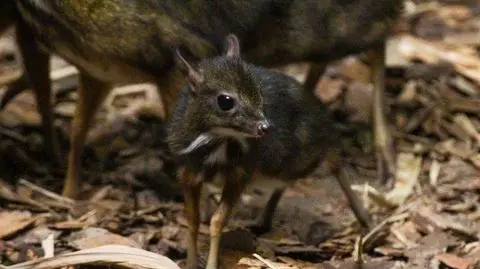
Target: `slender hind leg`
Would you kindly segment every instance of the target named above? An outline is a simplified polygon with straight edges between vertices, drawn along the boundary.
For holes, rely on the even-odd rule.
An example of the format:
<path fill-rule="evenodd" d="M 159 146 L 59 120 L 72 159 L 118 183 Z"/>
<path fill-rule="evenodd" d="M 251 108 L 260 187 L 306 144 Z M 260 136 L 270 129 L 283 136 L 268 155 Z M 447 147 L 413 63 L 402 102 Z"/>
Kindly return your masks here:
<path fill-rule="evenodd" d="M 372 107 L 373 121 L 373 126 L 377 164 L 378 175 L 380 182 L 390 188 L 395 184 L 395 176 L 396 164 L 395 153 L 392 136 L 389 131 L 384 108 L 385 68 L 385 43 L 377 50 L 373 51 L 369 54 L 372 64 L 372 82 L 374 87 Z"/>
<path fill-rule="evenodd" d="M 54 131 L 52 105 L 52 93 L 50 77 L 50 68 L 49 55 L 41 50 L 38 46 L 36 41 L 28 28 L 23 22 L 19 21 L 17 24 L 17 30 L 16 30 L 18 46 L 23 57 L 23 63 L 26 76 L 23 80 L 21 78 L 18 82 L 20 85 L 28 79 L 31 83 L 35 94 L 37 104 L 42 120 L 42 128 L 45 144 L 45 150 L 51 160 L 59 161 L 59 153 L 56 135 Z"/>
<path fill-rule="evenodd" d="M 349 175 L 345 168 L 342 165 L 340 157 L 338 152 L 332 151 L 328 151 L 326 159 L 330 171 L 332 171 L 335 176 L 337 181 L 341 187 L 357 220 L 359 221 L 362 226 L 368 230 L 373 227 L 373 223 L 372 218 L 368 210 L 364 207 L 362 202 L 359 198 L 351 189 L 351 180 L 349 179 Z"/>
<path fill-rule="evenodd" d="M 284 187 L 275 189 L 269 198 L 268 202 L 263 211 L 263 212 L 258 220 L 256 220 L 253 227 L 251 227 L 252 231 L 256 234 L 262 234 L 267 232 L 272 229 L 273 217 L 276 211 L 278 204 L 281 199 L 286 188 Z"/>

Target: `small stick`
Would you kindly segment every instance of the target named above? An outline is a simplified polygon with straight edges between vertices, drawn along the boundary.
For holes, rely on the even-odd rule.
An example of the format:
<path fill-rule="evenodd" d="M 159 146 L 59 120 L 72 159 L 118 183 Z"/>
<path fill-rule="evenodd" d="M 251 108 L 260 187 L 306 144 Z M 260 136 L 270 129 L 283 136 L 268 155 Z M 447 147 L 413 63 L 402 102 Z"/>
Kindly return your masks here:
<path fill-rule="evenodd" d="M 27 187 L 44 195 L 45 196 L 63 203 L 67 203 L 67 204 L 71 205 L 75 204 L 75 201 L 71 199 L 64 197 L 61 196 L 45 189 L 28 181 L 24 179 L 20 179 L 19 183 Z"/>
<path fill-rule="evenodd" d="M 363 250 L 363 243 L 362 236 L 358 236 L 356 239 L 356 240 L 352 256 L 354 260 L 357 265 L 357 268 L 362 268 L 363 262 L 363 256 L 362 258 Z"/>
<path fill-rule="evenodd" d="M 27 143 L 26 139 L 22 136 L 14 131 L 8 129 L 3 127 L 0 127 L 0 134 L 1 134 L 10 138 L 14 140 L 23 144 Z"/>
<path fill-rule="evenodd" d="M 273 269 L 277 269 L 277 267 L 272 264 L 272 263 L 267 260 L 263 258 L 259 255 L 255 253 L 256 254 L 253 254 L 254 257 L 264 263 L 268 268 Z"/>

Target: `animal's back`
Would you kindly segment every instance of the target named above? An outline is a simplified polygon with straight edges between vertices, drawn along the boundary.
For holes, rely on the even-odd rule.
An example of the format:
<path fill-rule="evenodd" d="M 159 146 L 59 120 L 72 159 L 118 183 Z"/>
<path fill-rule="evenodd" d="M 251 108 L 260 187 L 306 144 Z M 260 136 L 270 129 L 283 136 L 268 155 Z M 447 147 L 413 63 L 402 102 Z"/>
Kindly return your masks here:
<path fill-rule="evenodd" d="M 313 93 L 307 91 L 294 79 L 278 72 L 263 68 L 251 66 L 253 73 L 258 81 L 263 94 L 265 116 L 273 124 L 274 128 L 270 135 L 253 142 L 256 146 L 255 154 L 259 154 L 256 158 L 261 172 L 271 176 L 295 179 L 306 175 L 317 166 L 328 147 L 335 146 L 335 129 L 329 112 L 325 106 Z"/>
<path fill-rule="evenodd" d="M 185 28 L 182 22 L 171 16 L 182 12 L 179 8 L 176 13 L 168 14 L 173 7 L 174 1 L 162 1 L 90 0 L 56 0 L 52 1 L 40 0 L 18 0 L 17 6 L 24 20 L 41 45 L 51 51 L 58 54 L 81 69 L 102 80 L 113 82 L 129 83 L 155 79 L 154 77 L 166 73 L 173 67 L 174 63 L 171 46 L 180 44 L 191 48 L 190 44 L 194 44 L 194 49 L 200 54 L 207 54 L 211 49 L 209 43 Z"/>
<path fill-rule="evenodd" d="M 17 2 L 26 20 L 30 22 L 43 43 L 71 61 L 87 68 L 87 64 L 100 66 L 98 72 L 108 68 L 104 62 L 119 62 L 136 67 L 143 72 L 157 75 L 160 71 L 168 71 L 173 65 L 173 56 L 169 48 L 173 46 L 183 46 L 198 57 L 206 57 L 218 53 L 221 49 L 224 36 L 230 33 L 236 34 L 242 41 L 243 50 L 247 60 L 258 65 L 276 65 L 299 61 L 325 61 L 341 57 L 348 53 L 358 52 L 376 43 L 386 35 L 392 20 L 400 13 L 402 0 L 341 0 L 329 1 L 307 0 L 303 1 L 283 0 L 232 0 L 220 1 L 198 0 L 54 0 L 18 0 Z"/>

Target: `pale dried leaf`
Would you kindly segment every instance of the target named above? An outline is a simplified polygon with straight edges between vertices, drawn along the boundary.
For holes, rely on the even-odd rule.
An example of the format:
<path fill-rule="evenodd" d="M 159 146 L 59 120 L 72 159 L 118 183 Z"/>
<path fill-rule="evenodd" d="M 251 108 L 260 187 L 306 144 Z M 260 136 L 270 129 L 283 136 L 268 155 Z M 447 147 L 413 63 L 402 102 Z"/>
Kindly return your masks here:
<path fill-rule="evenodd" d="M 52 232 L 48 237 L 41 242 L 42 248 L 45 254 L 44 253 L 44 258 L 49 258 L 54 257 L 54 235 Z"/>
<path fill-rule="evenodd" d="M 473 138 L 478 141 L 480 141 L 480 135 L 477 131 L 475 127 L 468 117 L 464 114 L 456 114 L 453 118 L 454 122 L 459 126 L 468 134 Z"/>
<path fill-rule="evenodd" d="M 441 166 L 439 162 L 437 160 L 433 160 L 429 171 L 429 179 L 430 183 L 432 186 L 436 186 L 438 182 L 438 178 L 440 173 Z"/>
<path fill-rule="evenodd" d="M 86 264 L 94 264 L 99 265 L 103 264 L 112 267 L 118 266 L 119 267 L 137 269 L 181 269 L 178 265 L 168 258 L 145 250 L 121 245 L 107 245 L 99 247 L 93 248 L 56 256 L 51 258 L 44 258 L 10 266 L 7 266 L 6 269 L 49 269 Z"/>
<path fill-rule="evenodd" d="M 76 220 L 68 220 L 70 221 L 65 221 L 56 223 L 52 225 L 50 225 L 50 227 L 61 230 L 74 230 L 83 228 L 86 224 L 84 222 Z"/>
<path fill-rule="evenodd" d="M 417 183 L 419 175 L 421 171 L 422 161 L 422 157 L 409 153 L 400 153 L 397 157 L 397 166 L 395 188 L 388 192 L 386 196 L 389 201 L 394 204 L 399 205 L 401 204 L 413 193 L 414 187 Z"/>
<path fill-rule="evenodd" d="M 386 67 L 405 67 L 410 65 L 411 63 L 400 51 L 400 49 L 401 39 L 397 37 L 393 37 L 389 38 L 386 43 L 386 55 L 388 55 L 385 60 L 386 61 L 385 63 Z"/>
<path fill-rule="evenodd" d="M 479 97 L 480 93 L 479 89 L 472 83 L 463 77 L 461 76 L 455 76 L 451 81 L 452 84 L 460 91 L 470 96 L 475 97 Z M 479 40 L 480 42 L 480 37 Z"/>
<path fill-rule="evenodd" d="M 407 104 L 413 101 L 414 101 L 415 97 L 417 94 L 417 82 L 414 80 L 409 80 L 404 86 L 401 93 L 398 96 L 396 100 L 398 104 Z"/>
<path fill-rule="evenodd" d="M 24 213 L 17 211 L 11 211 L 9 212 L 0 212 L 0 219 L 2 220 L 0 223 L 0 239 L 10 236 L 22 230 L 32 224 L 36 219 L 36 217 L 32 217 L 30 213 Z"/>
<path fill-rule="evenodd" d="M 58 115 L 62 117 L 68 117 L 70 118 L 74 116 L 76 105 L 74 102 L 62 102 L 55 105 L 54 110 L 54 112 Z"/>
<path fill-rule="evenodd" d="M 74 233 L 70 237 L 70 245 L 78 249 L 88 249 L 99 246 L 104 245 L 110 244 L 119 245 L 124 245 L 134 247 L 140 247 L 137 243 L 127 238 L 110 232 L 104 229 L 100 228 L 95 228 L 91 227 L 84 230 Z"/>

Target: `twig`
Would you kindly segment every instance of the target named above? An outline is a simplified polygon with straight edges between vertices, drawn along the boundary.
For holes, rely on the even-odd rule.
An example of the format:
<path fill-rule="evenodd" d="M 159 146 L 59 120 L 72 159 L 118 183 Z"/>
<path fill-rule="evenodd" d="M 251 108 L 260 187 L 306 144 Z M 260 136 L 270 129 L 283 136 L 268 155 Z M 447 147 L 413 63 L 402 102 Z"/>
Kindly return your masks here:
<path fill-rule="evenodd" d="M 183 209 L 183 205 L 181 204 L 170 202 L 166 202 L 168 203 L 161 203 L 157 205 L 148 207 L 149 208 L 142 209 L 137 211 L 135 215 L 138 217 L 143 215 L 150 214 L 163 209 L 175 210 L 176 211 L 181 210 Z"/>
<path fill-rule="evenodd" d="M 98 212 L 96 211 L 98 210 L 94 209 L 87 212 L 87 213 L 78 218 L 78 221 L 83 222 L 89 218 L 90 217 L 96 214 Z"/>
<path fill-rule="evenodd" d="M 277 267 L 272 264 L 272 263 L 267 260 L 263 258 L 259 255 L 255 253 L 252 255 L 257 259 L 264 263 L 268 268 L 273 269 L 277 269 Z"/>
<path fill-rule="evenodd" d="M 77 75 L 78 74 L 78 70 L 73 66 L 72 65 L 68 65 L 64 67 L 59 69 L 54 70 L 51 72 L 50 73 L 50 79 L 53 81 L 59 80 L 69 76 Z"/>
<path fill-rule="evenodd" d="M 6 128 L 0 126 L 0 134 L 1 134 L 19 142 L 23 144 L 27 143 L 26 139 L 22 136 L 19 134 L 13 131 Z"/>
<path fill-rule="evenodd" d="M 60 202 L 62 203 L 66 203 L 70 205 L 74 205 L 75 201 L 71 199 L 64 197 L 61 196 L 45 189 L 30 182 L 24 179 L 19 179 L 19 183 L 27 187 L 44 195 L 45 196 Z"/>
<path fill-rule="evenodd" d="M 372 246 L 371 245 L 373 242 L 375 238 L 387 225 L 400 220 L 407 218 L 409 215 L 408 210 L 416 206 L 417 206 L 418 203 L 414 202 L 397 209 L 397 214 L 394 215 L 387 218 L 380 223 L 375 227 L 367 234 L 363 237 L 362 241 L 363 249 L 368 252 Z"/>
<path fill-rule="evenodd" d="M 32 199 L 25 197 L 20 197 L 15 193 L 13 193 L 10 189 L 3 187 L 4 188 L 0 188 L 0 199 L 4 199 L 13 202 L 30 205 L 49 212 L 54 213 L 54 212 L 51 208 L 46 205 L 44 205 Z"/>
<path fill-rule="evenodd" d="M 363 243 L 362 236 L 358 236 L 356 239 L 356 241 L 353 253 L 352 255 L 354 260 L 358 266 L 356 267 L 358 268 L 362 268 L 363 260 L 362 253 L 363 255 Z"/>

